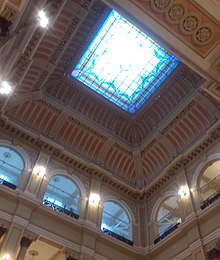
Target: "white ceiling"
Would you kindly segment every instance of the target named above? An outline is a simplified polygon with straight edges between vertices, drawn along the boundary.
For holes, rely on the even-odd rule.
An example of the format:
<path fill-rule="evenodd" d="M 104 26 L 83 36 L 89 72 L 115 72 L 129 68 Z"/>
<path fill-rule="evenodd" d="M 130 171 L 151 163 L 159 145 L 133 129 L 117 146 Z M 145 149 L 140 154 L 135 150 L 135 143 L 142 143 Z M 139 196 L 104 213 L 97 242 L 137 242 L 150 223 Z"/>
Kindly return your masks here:
<path fill-rule="evenodd" d="M 33 242 L 28 249 L 24 260 L 65 260 L 65 257 L 63 253 L 62 254 L 62 249 L 58 246 L 54 245 L 48 241 L 49 242 L 38 240 L 34 242 Z M 32 255 L 35 254 L 36 252 L 36 255 Z"/>

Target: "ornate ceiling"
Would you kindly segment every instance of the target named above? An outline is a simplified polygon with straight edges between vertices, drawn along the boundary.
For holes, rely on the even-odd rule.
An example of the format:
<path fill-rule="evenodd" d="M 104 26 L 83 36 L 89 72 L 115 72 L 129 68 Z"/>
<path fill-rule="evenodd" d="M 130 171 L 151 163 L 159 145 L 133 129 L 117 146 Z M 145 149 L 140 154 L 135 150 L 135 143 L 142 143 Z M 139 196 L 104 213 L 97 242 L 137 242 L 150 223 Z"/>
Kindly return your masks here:
<path fill-rule="evenodd" d="M 42 1 L 26 2 L 22 16 L 13 22 L 13 28 L 19 32 L 9 39 L 0 49 L 1 60 L 0 64 L 1 70 L 16 85 L 13 94 L 7 99 L 1 96 L 2 128 L 12 126 L 27 134 L 53 146 L 61 153 L 66 154 L 82 165 L 98 169 L 101 175 L 116 182 L 127 184 L 133 189 L 137 188 L 148 189 L 153 182 L 164 175 L 173 165 L 186 163 L 189 158 L 189 153 L 196 153 L 210 138 L 214 141 L 218 138 L 220 110 L 218 85 L 219 80 L 217 55 L 211 56 L 218 48 L 220 28 L 217 18 L 208 13 L 196 2 L 190 0 L 184 1 L 147 0 L 129 1 L 124 4 L 120 1 L 103 1 L 69 0 L 63 1 L 48 1 L 44 7 L 50 17 L 51 24 L 47 30 L 40 29 L 33 21 L 33 4 L 38 8 L 43 5 Z M 176 55 L 183 61 L 172 73 L 163 84 L 137 112 L 131 115 L 87 89 L 69 75 L 72 69 L 110 11 L 110 6 L 115 8 L 122 13 Z"/>

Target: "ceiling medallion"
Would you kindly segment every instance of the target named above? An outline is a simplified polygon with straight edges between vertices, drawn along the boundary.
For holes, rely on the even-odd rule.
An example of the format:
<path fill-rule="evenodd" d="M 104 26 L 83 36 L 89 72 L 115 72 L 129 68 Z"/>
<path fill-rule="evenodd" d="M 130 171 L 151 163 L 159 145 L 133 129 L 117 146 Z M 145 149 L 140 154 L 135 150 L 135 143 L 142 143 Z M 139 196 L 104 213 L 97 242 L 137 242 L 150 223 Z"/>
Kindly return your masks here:
<path fill-rule="evenodd" d="M 31 256 L 31 260 L 33 260 L 35 256 L 38 256 L 39 254 L 39 252 L 35 250 L 31 250 L 29 253 Z"/>

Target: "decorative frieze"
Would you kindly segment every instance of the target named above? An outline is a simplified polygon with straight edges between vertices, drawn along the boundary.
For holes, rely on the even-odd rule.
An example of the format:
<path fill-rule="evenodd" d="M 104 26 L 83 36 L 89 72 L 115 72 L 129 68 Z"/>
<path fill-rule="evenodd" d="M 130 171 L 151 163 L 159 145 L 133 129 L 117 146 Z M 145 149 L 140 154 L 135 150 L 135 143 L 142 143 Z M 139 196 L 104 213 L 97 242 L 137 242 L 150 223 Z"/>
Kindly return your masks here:
<path fill-rule="evenodd" d="M 219 37 L 220 29 L 216 20 L 204 14 L 204 10 L 200 10 L 199 7 L 192 3 L 194 2 L 189 0 L 184 1 L 176 0 L 137 0 L 134 4 L 138 5 L 142 9 L 149 15 L 160 23 L 170 31 L 176 35 L 184 42 L 189 45 L 197 52 L 202 56 L 206 57 L 210 51 L 214 48 L 219 41 Z M 164 21 L 166 22 L 164 25 Z"/>
<path fill-rule="evenodd" d="M 169 9 L 169 11 L 168 9 L 166 13 L 165 11 L 165 16 L 167 21 L 171 24 L 178 24 L 183 17 L 186 12 L 186 7 L 182 4 L 178 3 L 174 3 Z"/>
<path fill-rule="evenodd" d="M 189 11 L 186 4 L 183 3 L 185 2 L 166 0 L 151 0 L 151 5 L 152 9 L 156 12 L 160 12 L 164 14 L 168 23 L 174 24 L 178 24 L 181 33 L 188 36 L 193 35 L 193 40 L 195 44 L 204 45 L 202 44 L 207 44 L 211 38 L 213 34 L 212 28 L 209 24 L 205 24 L 201 22 L 201 16 L 198 15 L 198 13 L 194 13 Z"/>
<path fill-rule="evenodd" d="M 166 184 L 171 178 L 177 174 L 182 167 L 185 167 L 199 156 L 214 143 L 219 140 L 220 134 L 220 128 L 216 128 L 203 142 L 193 149 L 190 153 L 185 156 L 183 156 L 166 170 L 157 181 L 156 183 L 146 189 L 146 188 L 138 190 L 131 186 L 127 185 L 120 180 L 117 179 L 117 176 L 108 175 L 103 171 L 95 169 L 91 170 L 91 168 L 81 162 L 78 161 L 69 155 L 65 154 L 65 152 L 60 150 L 45 142 L 37 139 L 27 134 L 25 134 L 21 131 L 1 120 L 1 129 L 7 131 L 7 135 L 15 135 L 18 139 L 22 140 L 39 149 L 40 148 L 49 153 L 55 158 L 66 164 L 81 172 L 84 172 L 87 176 L 92 175 L 100 179 L 101 181 L 112 189 L 121 193 L 125 195 L 129 198 L 136 200 L 143 200 L 148 198 Z"/>

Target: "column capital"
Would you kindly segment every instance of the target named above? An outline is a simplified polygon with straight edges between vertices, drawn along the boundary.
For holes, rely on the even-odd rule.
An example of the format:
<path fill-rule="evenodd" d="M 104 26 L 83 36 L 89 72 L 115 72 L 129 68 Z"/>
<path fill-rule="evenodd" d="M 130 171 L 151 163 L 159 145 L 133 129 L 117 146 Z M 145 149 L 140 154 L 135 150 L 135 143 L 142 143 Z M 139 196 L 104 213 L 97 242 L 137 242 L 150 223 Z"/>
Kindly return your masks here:
<path fill-rule="evenodd" d="M 7 229 L 3 227 L 0 227 L 0 240 L 2 236 L 6 233 Z"/>
<path fill-rule="evenodd" d="M 24 260 L 25 258 L 26 253 L 29 247 L 34 240 L 25 236 L 23 236 L 20 241 L 20 249 L 17 257 L 16 260 Z"/>
<path fill-rule="evenodd" d="M 65 260 L 76 260 L 79 258 L 77 256 L 78 254 L 69 249 L 65 249 L 63 253 L 64 253 L 65 257 Z"/>
<path fill-rule="evenodd" d="M 67 259 L 65 260 L 77 260 L 75 257 L 69 256 L 65 258 Z"/>
<path fill-rule="evenodd" d="M 220 251 L 218 249 L 214 248 L 208 252 L 207 251 L 207 255 L 208 259 L 212 260 L 216 259 L 220 259 Z"/>
<path fill-rule="evenodd" d="M 32 242 L 37 240 L 39 237 L 39 235 L 30 231 L 26 230 L 23 235 L 23 237 L 25 237 L 31 240 L 32 240 Z"/>
<path fill-rule="evenodd" d="M 220 238 L 217 238 L 215 239 L 205 246 L 205 247 L 207 254 L 207 258 L 211 260 L 214 259 L 219 259 L 220 257 Z"/>
<path fill-rule="evenodd" d="M 21 247 L 23 247 L 28 248 L 31 244 L 33 241 L 34 240 L 27 237 L 22 237 L 21 241 L 20 242 Z"/>

